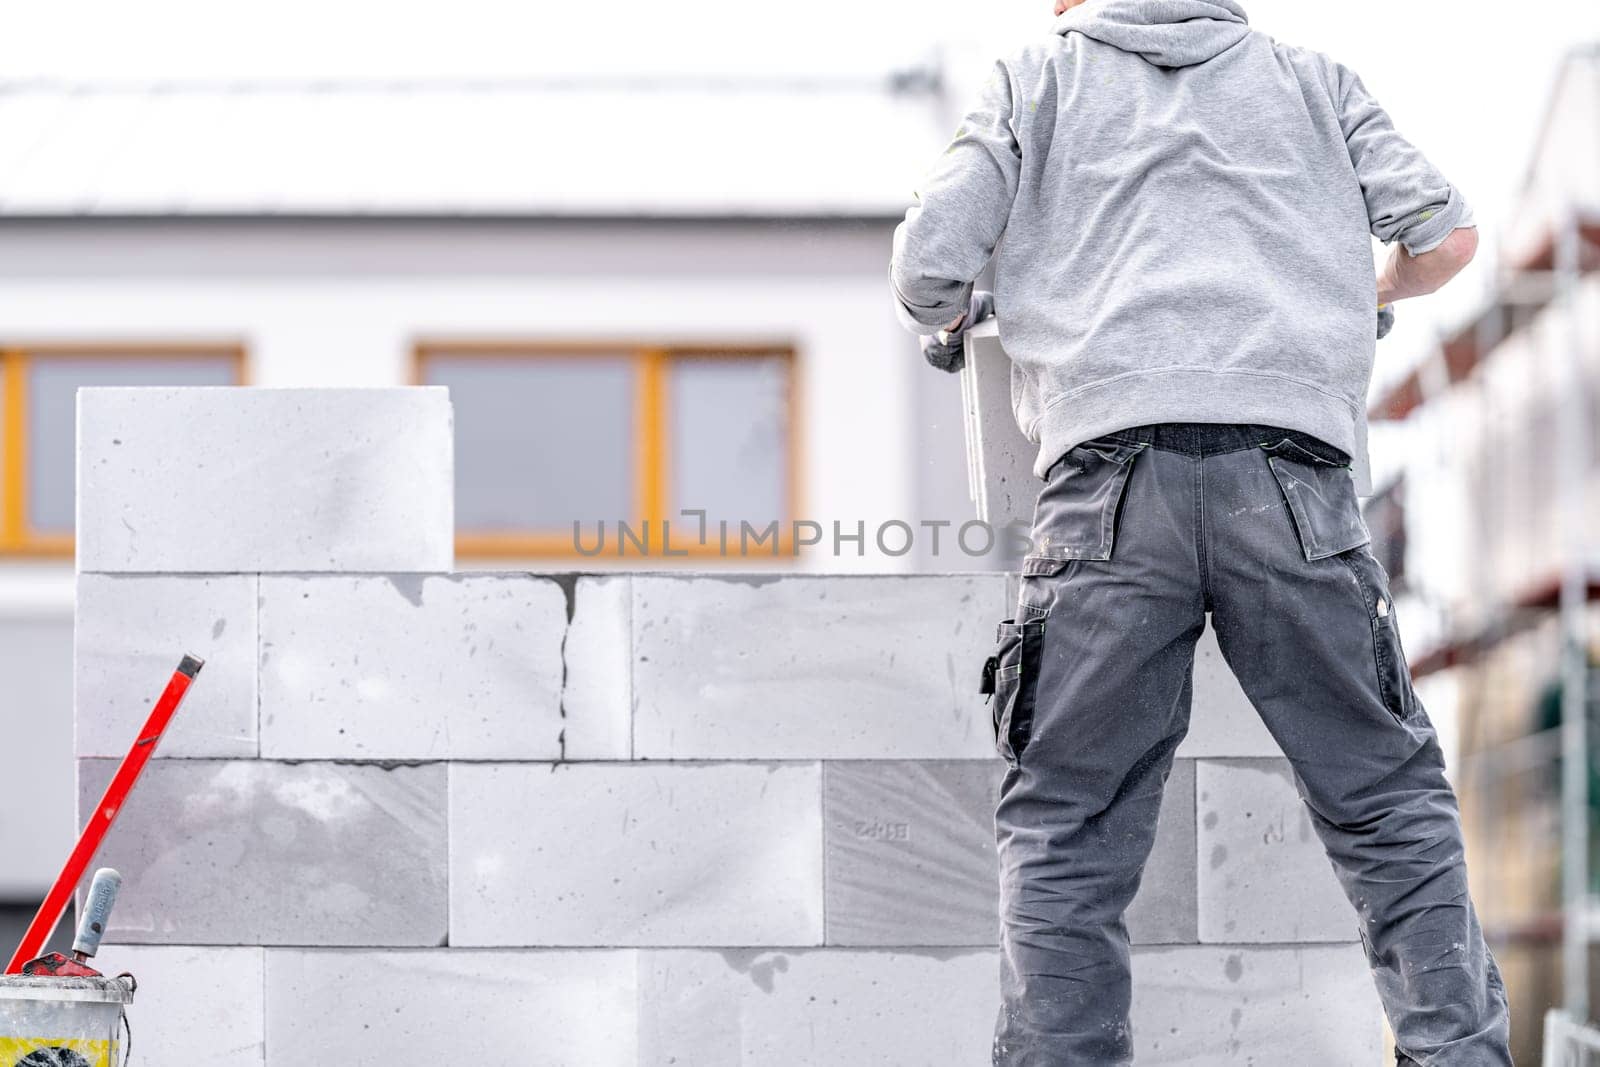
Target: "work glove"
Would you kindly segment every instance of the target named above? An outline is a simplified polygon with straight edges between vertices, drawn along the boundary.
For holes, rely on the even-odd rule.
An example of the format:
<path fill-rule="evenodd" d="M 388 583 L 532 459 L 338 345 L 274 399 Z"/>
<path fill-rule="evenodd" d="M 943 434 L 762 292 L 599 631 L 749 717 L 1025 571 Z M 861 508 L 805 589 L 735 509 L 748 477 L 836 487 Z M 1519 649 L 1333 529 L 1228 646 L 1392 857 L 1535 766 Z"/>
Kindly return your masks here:
<path fill-rule="evenodd" d="M 1380 304 L 1377 309 L 1377 320 L 1376 335 L 1378 339 L 1384 338 L 1391 330 L 1395 321 L 1395 317 L 1392 304 Z"/>
<path fill-rule="evenodd" d="M 966 330 L 994 314 L 994 300 L 992 291 L 974 290 L 971 295 L 967 312 L 961 317 L 954 330 L 942 330 L 935 334 L 921 337 L 921 346 L 923 354 L 928 363 L 938 369 L 953 373 L 961 370 L 964 364 L 964 339 Z"/>

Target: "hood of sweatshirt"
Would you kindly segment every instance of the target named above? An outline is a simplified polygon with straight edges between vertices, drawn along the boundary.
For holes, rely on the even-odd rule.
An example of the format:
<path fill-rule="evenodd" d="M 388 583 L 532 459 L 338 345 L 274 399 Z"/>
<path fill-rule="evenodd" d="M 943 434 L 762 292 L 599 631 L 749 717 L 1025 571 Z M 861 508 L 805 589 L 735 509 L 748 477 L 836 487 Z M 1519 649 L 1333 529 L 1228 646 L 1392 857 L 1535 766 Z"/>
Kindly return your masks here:
<path fill-rule="evenodd" d="M 1247 15 L 1235 0 L 1088 0 L 1060 16 L 1055 25 L 1056 32 L 1063 35 L 1075 31 L 1126 52 L 1138 54 L 1158 67 L 1175 68 L 1204 63 L 1248 35 Z"/>

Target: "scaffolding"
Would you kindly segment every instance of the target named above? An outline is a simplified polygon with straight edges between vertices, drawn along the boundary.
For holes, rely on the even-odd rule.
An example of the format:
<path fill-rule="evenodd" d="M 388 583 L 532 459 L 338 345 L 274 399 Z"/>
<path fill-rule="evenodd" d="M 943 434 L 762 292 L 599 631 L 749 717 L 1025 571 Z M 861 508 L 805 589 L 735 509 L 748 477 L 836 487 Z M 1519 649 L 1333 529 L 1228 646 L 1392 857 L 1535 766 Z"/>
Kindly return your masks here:
<path fill-rule="evenodd" d="M 1472 359 L 1464 359 L 1446 343 L 1439 346 L 1428 367 L 1418 368 L 1415 406 L 1422 406 L 1473 373 L 1479 363 L 1508 339 L 1529 330 L 1537 316 L 1550 311 L 1561 329 L 1553 344 L 1533 357 L 1557 361 L 1554 461 L 1560 552 L 1551 569 L 1511 597 L 1476 607 L 1474 624 L 1418 659 L 1413 669 L 1418 676 L 1475 662 L 1512 637 L 1555 619 L 1558 636 L 1560 714 L 1558 727 L 1485 741 L 1463 759 L 1462 789 L 1479 797 L 1483 839 L 1493 842 L 1520 839 L 1525 848 L 1537 847 L 1535 835 L 1506 832 L 1497 822 L 1514 809 L 1506 783 L 1559 766 L 1560 907 L 1557 913 L 1530 916 L 1525 922 L 1493 931 L 1500 941 L 1560 941 L 1561 1013 L 1550 1017 L 1544 1029 L 1546 1064 L 1600 1065 L 1600 1032 L 1583 1026 L 1591 1017 L 1590 949 L 1600 940 L 1600 899 L 1590 887 L 1591 738 L 1596 670 L 1590 644 L 1590 602 L 1600 598 L 1600 575 L 1591 568 L 1588 483 L 1595 472 L 1591 407 L 1597 386 L 1584 355 L 1582 281 L 1596 266 L 1600 223 L 1571 210 L 1552 230 L 1548 255 L 1514 266 L 1500 279 L 1488 309 L 1469 327 Z M 1491 463 L 1480 473 L 1479 500 L 1499 496 L 1491 490 L 1522 473 Z M 1480 526 L 1473 540 L 1474 571 L 1487 574 L 1490 515 L 1480 506 Z M 1473 718 L 1485 712 L 1480 702 L 1463 704 L 1463 735 L 1482 735 Z M 1480 408 L 1485 425 L 1494 416 Z M 1493 403 L 1484 390 L 1479 404 Z"/>
<path fill-rule="evenodd" d="M 1591 1063 L 1600 1062 L 1600 1029 L 1576 1021 L 1563 1009 L 1553 1009 L 1546 1014 L 1543 1031 L 1544 1067 L 1588 1067 Z"/>
<path fill-rule="evenodd" d="M 1600 773 L 1600 737 L 1588 737 L 1600 719 L 1600 646 L 1592 640 L 1591 602 L 1600 601 L 1600 571 L 1590 530 L 1600 497 L 1588 484 L 1600 475 L 1600 330 L 1585 323 L 1586 310 L 1599 306 L 1584 281 L 1600 264 L 1600 155 L 1589 170 L 1586 157 L 1564 173 L 1542 175 L 1542 220 L 1502 262 L 1480 311 L 1465 326 L 1441 338 L 1431 355 L 1371 406 L 1374 419 L 1400 419 L 1451 394 L 1484 433 L 1472 443 L 1482 458 L 1467 484 L 1478 500 L 1468 530 L 1468 581 L 1443 620 L 1447 637 L 1410 665 L 1417 677 L 1453 667 L 1472 672 L 1459 720 L 1465 744 L 1457 790 L 1472 807 L 1474 838 L 1490 866 L 1475 890 L 1492 945 L 1522 947 L 1539 968 L 1551 968 L 1559 945 L 1560 1007 L 1542 1025 L 1546 1067 L 1600 1066 L 1600 1029 L 1588 1025 L 1594 1017 L 1591 956 L 1600 942 L 1600 896 L 1592 886 L 1594 774 Z M 1559 720 L 1507 731 L 1508 698 L 1488 685 L 1515 676 L 1517 660 L 1539 660 L 1511 641 L 1521 635 L 1547 640 L 1559 683 Z M 1600 112 L 1600 49 L 1589 45 L 1570 53 L 1556 88 L 1591 109 L 1558 120 L 1581 125 Z M 1518 448 L 1495 447 L 1505 400 L 1484 382 L 1492 353 L 1523 362 Z M 1559 129 L 1554 98 L 1540 145 L 1571 150 L 1573 128 Z M 1469 396 L 1456 388 L 1475 377 L 1480 387 Z M 1532 557 L 1536 567 L 1507 566 Z M 1548 456 L 1542 470 L 1529 456 Z M 1545 408 L 1528 397 L 1550 397 Z"/>

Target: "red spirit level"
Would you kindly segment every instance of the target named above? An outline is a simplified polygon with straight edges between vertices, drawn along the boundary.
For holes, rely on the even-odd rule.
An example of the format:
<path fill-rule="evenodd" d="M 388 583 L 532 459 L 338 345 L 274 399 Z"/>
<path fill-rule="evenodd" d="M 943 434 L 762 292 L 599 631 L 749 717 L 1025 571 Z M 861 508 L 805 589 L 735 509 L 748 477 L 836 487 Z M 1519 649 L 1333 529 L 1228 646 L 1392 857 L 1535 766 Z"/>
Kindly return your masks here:
<path fill-rule="evenodd" d="M 143 729 L 123 760 L 99 804 L 92 813 L 67 863 L 40 908 L 6 969 L 6 974 L 22 974 L 24 965 L 36 958 L 54 931 L 72 898 L 74 890 L 86 871 L 166 730 L 195 677 L 203 666 L 203 660 L 186 654 L 153 709 Z"/>

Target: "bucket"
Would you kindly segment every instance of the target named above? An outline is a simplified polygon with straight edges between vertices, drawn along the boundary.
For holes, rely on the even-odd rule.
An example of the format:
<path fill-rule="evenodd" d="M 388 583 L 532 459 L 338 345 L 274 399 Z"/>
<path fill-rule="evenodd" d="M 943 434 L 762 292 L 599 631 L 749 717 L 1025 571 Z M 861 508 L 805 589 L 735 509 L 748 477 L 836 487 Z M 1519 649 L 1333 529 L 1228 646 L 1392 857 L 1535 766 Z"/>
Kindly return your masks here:
<path fill-rule="evenodd" d="M 125 1053 L 121 1039 L 125 1006 L 133 1001 L 134 984 L 131 978 L 22 976 L 0 975 L 0 1067 L 121 1067 Z"/>

